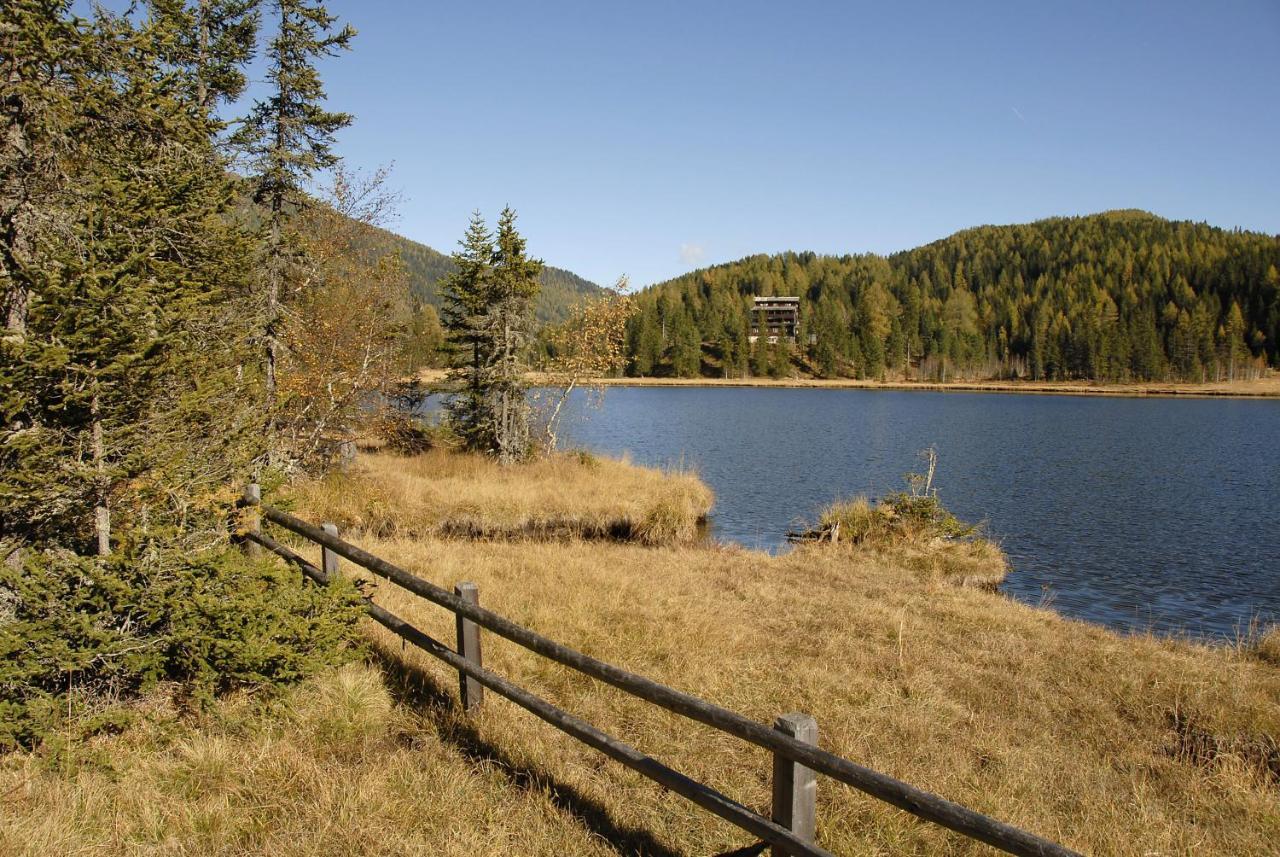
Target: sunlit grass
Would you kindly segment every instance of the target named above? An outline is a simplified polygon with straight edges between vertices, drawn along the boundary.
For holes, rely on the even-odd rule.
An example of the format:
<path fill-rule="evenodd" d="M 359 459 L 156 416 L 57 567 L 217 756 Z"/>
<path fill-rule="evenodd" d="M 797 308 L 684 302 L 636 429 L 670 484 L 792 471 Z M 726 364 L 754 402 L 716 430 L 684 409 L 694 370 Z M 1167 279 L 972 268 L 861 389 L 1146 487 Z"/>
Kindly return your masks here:
<path fill-rule="evenodd" d="M 503 475 L 481 462 L 434 457 L 418 462 L 379 457 L 356 492 L 337 480 L 298 495 L 298 513 L 312 520 L 345 516 L 350 540 L 443 586 L 473 580 L 484 605 L 578 649 L 767 722 L 785 711 L 805 711 L 817 717 L 822 747 L 1083 851 L 1098 854 L 1267 854 L 1280 839 L 1280 632 L 1260 633 L 1245 646 L 1212 646 L 1152 636 L 1123 636 L 954 581 L 963 571 L 937 539 L 804 546 L 779 557 L 731 547 L 585 540 L 469 540 L 439 537 L 434 496 L 449 510 L 462 498 L 502 494 L 466 480 L 502 479 L 507 493 L 553 496 L 552 477 L 587 486 L 619 464 L 564 459 Z M 337 671 L 262 710 L 243 699 L 225 702 L 203 721 L 162 713 L 121 735 L 97 739 L 81 755 L 103 761 L 56 767 L 43 755 L 12 756 L 0 771 L 0 852 L 18 854 L 249 853 L 715 854 L 750 844 L 750 837 L 586 748 L 491 693 L 478 713 L 463 716 L 452 706 L 457 676 L 370 623 L 375 656 L 370 665 Z M 762 751 L 644 704 L 484 633 L 485 665 L 759 811 L 769 808 L 770 760 Z M 821 844 L 839 854 L 968 854 L 990 850 L 824 779 L 818 788 Z M 453 615 L 379 580 L 374 600 L 444 641 L 454 638 Z M 965 541 L 975 568 L 1004 567 L 998 547 Z M 413 489 L 419 471 L 450 481 L 451 489 Z M 511 522 L 515 506 L 494 499 L 485 506 Z"/>
<path fill-rule="evenodd" d="M 452 536 L 472 539 L 573 538 L 632 540 L 648 544 L 682 544 L 694 540 L 713 503 L 713 494 L 693 473 L 665 473 L 583 453 L 561 454 L 506 468 L 487 458 L 435 451 L 409 458 L 380 454 L 365 455 L 354 472 L 298 487 L 298 498 L 317 518 L 379 534 Z"/>

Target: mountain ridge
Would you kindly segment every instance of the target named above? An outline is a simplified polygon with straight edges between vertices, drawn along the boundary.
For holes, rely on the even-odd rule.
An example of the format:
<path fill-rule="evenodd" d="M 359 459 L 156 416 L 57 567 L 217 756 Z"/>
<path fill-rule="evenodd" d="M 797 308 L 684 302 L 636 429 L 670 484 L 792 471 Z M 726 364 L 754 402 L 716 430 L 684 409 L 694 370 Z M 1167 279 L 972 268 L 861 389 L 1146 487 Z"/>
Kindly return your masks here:
<path fill-rule="evenodd" d="M 386 228 L 375 229 L 399 253 L 408 273 L 410 294 L 418 300 L 438 308 L 441 302 L 438 292 L 438 283 L 456 269 L 450 256 L 422 243 L 406 237 Z M 535 318 L 539 324 L 555 324 L 566 319 L 573 306 L 583 300 L 598 296 L 605 291 L 601 286 L 568 270 L 546 264 L 539 279 L 542 288 L 535 305 Z"/>

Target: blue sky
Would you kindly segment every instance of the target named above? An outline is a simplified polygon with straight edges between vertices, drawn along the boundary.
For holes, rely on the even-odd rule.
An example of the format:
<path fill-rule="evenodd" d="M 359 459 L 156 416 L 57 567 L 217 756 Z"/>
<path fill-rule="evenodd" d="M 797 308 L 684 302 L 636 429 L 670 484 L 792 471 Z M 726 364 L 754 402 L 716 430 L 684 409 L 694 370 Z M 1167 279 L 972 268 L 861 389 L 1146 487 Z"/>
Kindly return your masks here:
<path fill-rule="evenodd" d="M 493 218 L 505 203 L 516 208 L 534 254 L 602 283 L 627 273 L 637 286 L 752 253 L 797 249 L 836 253 L 903 250 L 969 226 L 1135 206 L 1174 218 L 1280 233 L 1280 2 L 921 3 L 771 2 L 341 2 L 329 6 L 360 31 L 351 53 L 322 66 L 332 108 L 354 112 L 357 123 L 341 134 L 339 149 L 353 167 L 394 163 L 393 183 L 407 196 L 396 231 L 447 252 L 453 249 L 473 208 Z"/>

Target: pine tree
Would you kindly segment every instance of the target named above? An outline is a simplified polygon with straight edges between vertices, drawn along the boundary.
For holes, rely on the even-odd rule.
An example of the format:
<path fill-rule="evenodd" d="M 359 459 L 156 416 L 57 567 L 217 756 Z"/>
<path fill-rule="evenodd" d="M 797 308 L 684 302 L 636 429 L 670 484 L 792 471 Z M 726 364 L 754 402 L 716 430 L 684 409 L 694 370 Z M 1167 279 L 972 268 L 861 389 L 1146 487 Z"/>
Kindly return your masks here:
<path fill-rule="evenodd" d="M 152 14 L 152 24 L 160 38 L 160 52 L 167 65 L 185 70 L 190 88 L 189 99 L 213 120 L 220 105 L 233 102 L 243 94 L 248 81 L 244 66 L 253 58 L 260 19 L 259 0 L 175 0 L 146 0 Z M 220 129 L 226 122 L 219 122 Z"/>
<path fill-rule="evenodd" d="M 785 337 L 780 336 L 778 342 L 769 346 L 769 376 L 777 380 L 791 375 L 791 362 L 790 345 Z"/>
<path fill-rule="evenodd" d="M 256 379 L 238 377 L 245 314 L 237 299 L 250 275 L 252 236 L 234 220 L 238 187 L 213 145 L 218 125 L 196 101 L 186 68 L 172 62 L 172 22 L 155 17 L 140 23 L 96 8 L 93 21 L 72 21 L 64 4 L 31 4 L 63 18 L 56 32 L 77 34 L 79 52 L 62 57 L 51 86 L 66 113 L 36 129 L 60 160 L 62 188 L 24 198 L 39 222 L 48 225 L 20 269 L 31 296 L 21 332 L 8 338 L 0 371 L 0 597 L 7 619 L 0 623 L 0 747 L 35 744 L 55 726 L 51 712 L 64 712 L 98 690 L 115 697 L 159 680 L 183 680 L 196 695 L 247 683 L 285 681 L 346 657 L 340 644 L 356 616 L 349 590 L 296 587 L 296 576 L 273 564 L 250 566 L 226 541 L 227 498 L 248 474 L 260 426 L 245 407 Z M 66 681 L 76 674 L 74 698 Z"/>
<path fill-rule="evenodd" d="M 1238 303 L 1233 301 L 1228 312 L 1226 321 L 1224 325 L 1224 333 L 1229 370 L 1229 380 L 1234 381 L 1236 378 L 1237 364 L 1246 351 L 1247 347 L 1244 340 L 1245 324 L 1241 310 Z"/>
<path fill-rule="evenodd" d="M 316 171 L 334 166 L 338 159 L 332 149 L 336 132 L 352 123 L 351 115 L 324 109 L 325 92 L 314 62 L 319 58 L 333 57 L 348 49 L 356 31 L 348 25 L 336 30 L 337 20 L 319 0 L 272 0 L 277 32 L 267 48 L 269 96 L 257 103 L 232 142 L 243 148 L 253 164 L 256 185 L 255 200 L 267 208 L 262 339 L 265 364 L 265 384 L 268 408 L 275 406 L 280 342 L 280 303 L 292 255 L 286 227 L 291 215 L 307 202 L 303 189 Z"/>
<path fill-rule="evenodd" d="M 643 377 L 651 375 L 655 373 L 661 360 L 662 352 L 661 332 L 656 309 L 653 304 L 648 304 L 643 311 L 634 316 L 629 332 L 628 349 L 632 356 L 630 366 L 630 375 Z"/>
<path fill-rule="evenodd" d="M 675 316 L 672 327 L 672 345 L 671 350 L 672 370 L 676 376 L 691 378 L 700 375 L 702 351 L 699 331 L 687 309 L 683 308 Z"/>
<path fill-rule="evenodd" d="M 767 333 L 762 331 L 753 344 L 750 363 L 751 373 L 753 377 L 765 377 L 770 373 L 771 363 Z"/>
<path fill-rule="evenodd" d="M 446 342 L 446 336 L 437 308 L 416 298 L 412 302 L 404 353 L 404 362 L 409 369 L 414 371 L 425 368 L 436 368 L 441 365 Z"/>
<path fill-rule="evenodd" d="M 538 293 L 542 261 L 528 258 L 525 239 L 517 232 L 515 212 L 508 207 L 501 212 L 496 235 L 489 233 L 479 212 L 474 213 L 460 250 L 453 255 L 457 271 L 442 283 L 444 325 L 449 334 L 453 357 L 449 377 L 458 386 L 445 405 L 450 424 L 467 449 L 494 454 L 504 465 L 523 459 L 531 452 L 528 405 L 524 378 L 532 337 L 533 303 Z"/>

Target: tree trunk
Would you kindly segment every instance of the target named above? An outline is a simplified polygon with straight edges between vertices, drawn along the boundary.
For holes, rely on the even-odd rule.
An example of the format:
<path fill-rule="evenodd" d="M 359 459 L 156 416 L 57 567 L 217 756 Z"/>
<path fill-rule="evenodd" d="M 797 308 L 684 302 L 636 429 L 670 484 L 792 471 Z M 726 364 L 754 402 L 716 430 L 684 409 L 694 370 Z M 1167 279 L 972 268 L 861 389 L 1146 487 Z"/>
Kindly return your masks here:
<path fill-rule="evenodd" d="M 553 452 L 557 444 L 556 428 L 561 411 L 571 393 L 579 380 L 574 376 L 564 388 L 547 421 L 546 430 L 546 452 Z"/>
<path fill-rule="evenodd" d="M 198 37 L 196 67 L 196 102 L 212 114 L 212 106 L 209 102 L 209 97 L 207 84 L 205 80 L 206 66 L 209 59 L 209 0 L 199 0 L 197 12 L 198 18 Z"/>
<path fill-rule="evenodd" d="M 23 174 L 32 172 L 34 159 L 31 155 L 31 143 L 24 130 L 22 98 L 18 97 L 5 105 L 7 132 L 0 143 L 6 152 L 17 154 L 16 163 L 11 162 L 6 168 L 5 181 L 0 191 L 0 284 L 4 286 L 3 309 L 6 335 L 20 337 L 25 335 L 30 294 L 18 280 L 22 259 L 30 251 L 28 230 L 23 230 L 24 214 L 30 202 Z M 14 62 L 6 79 L 11 88 L 22 82 Z"/>
<path fill-rule="evenodd" d="M 264 338 L 266 368 L 265 386 L 268 411 L 274 410 L 276 401 L 278 348 L 279 301 L 284 271 L 282 221 L 284 214 L 284 165 L 286 146 L 284 107 L 284 92 L 278 93 L 280 106 L 275 117 L 275 140 L 268 169 L 273 175 L 274 184 L 271 195 L 271 227 L 268 268 L 266 320 Z M 285 32 L 288 25 L 286 7 L 280 4 L 280 31 Z"/>
<path fill-rule="evenodd" d="M 103 427 L 100 415 L 100 401 L 95 382 L 95 391 L 91 401 L 91 441 L 94 469 L 96 474 L 94 492 L 95 496 L 94 523 L 98 556 L 106 556 L 110 554 L 110 513 L 108 503 L 108 481 L 106 475 L 105 450 Z"/>
<path fill-rule="evenodd" d="M 282 276 L 282 262 L 280 212 L 282 205 L 278 197 L 272 201 L 271 243 L 266 301 L 266 317 L 264 333 L 265 359 L 265 388 L 267 396 L 267 406 L 269 410 L 274 409 L 277 386 L 276 372 L 278 353 L 278 309 L 280 288 Z"/>

